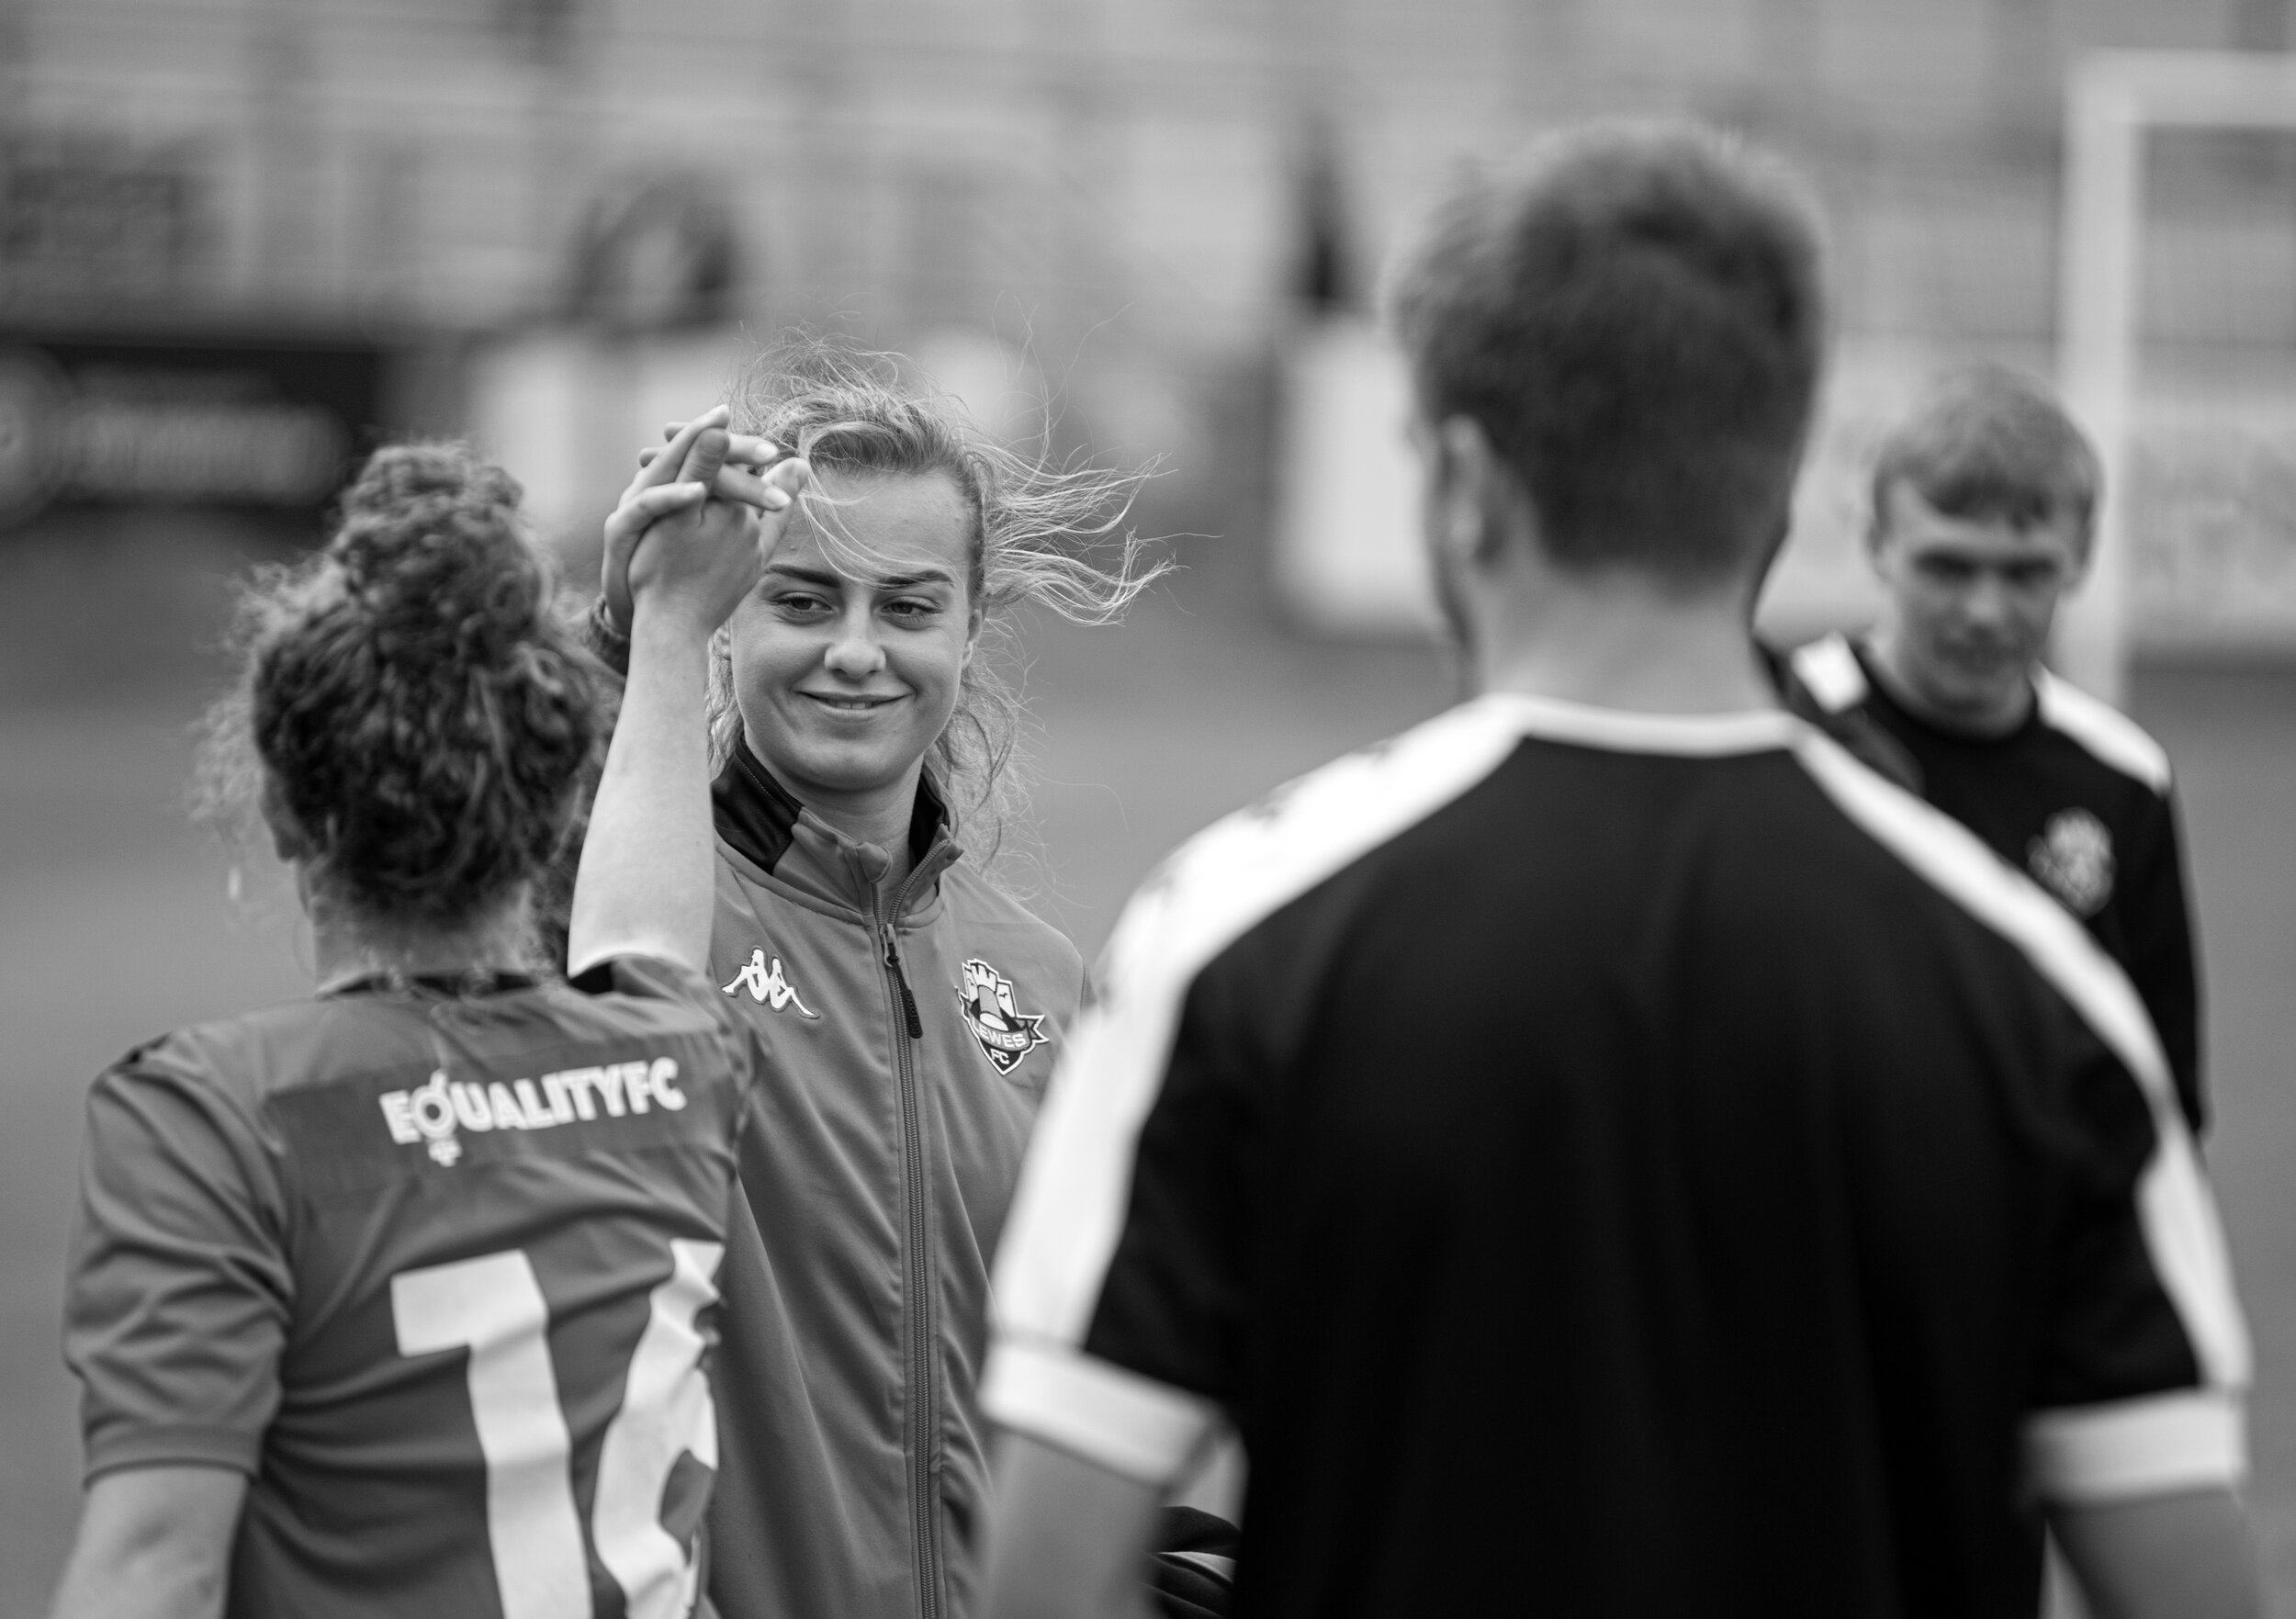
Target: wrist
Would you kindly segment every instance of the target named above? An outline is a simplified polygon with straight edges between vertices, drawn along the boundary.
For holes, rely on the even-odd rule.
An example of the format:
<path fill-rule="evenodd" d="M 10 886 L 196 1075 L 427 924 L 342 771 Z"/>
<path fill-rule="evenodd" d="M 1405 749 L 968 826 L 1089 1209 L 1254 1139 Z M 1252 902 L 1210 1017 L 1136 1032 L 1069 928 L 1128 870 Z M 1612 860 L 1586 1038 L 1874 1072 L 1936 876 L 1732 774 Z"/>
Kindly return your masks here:
<path fill-rule="evenodd" d="M 614 612 L 611 600 L 602 593 L 593 602 L 589 616 L 591 627 L 601 647 L 604 649 L 626 649 L 629 638 L 629 624 Z"/>
<path fill-rule="evenodd" d="M 697 606 L 650 591 L 634 600 L 628 636 L 631 641 L 666 642 L 706 646 L 716 625 Z"/>

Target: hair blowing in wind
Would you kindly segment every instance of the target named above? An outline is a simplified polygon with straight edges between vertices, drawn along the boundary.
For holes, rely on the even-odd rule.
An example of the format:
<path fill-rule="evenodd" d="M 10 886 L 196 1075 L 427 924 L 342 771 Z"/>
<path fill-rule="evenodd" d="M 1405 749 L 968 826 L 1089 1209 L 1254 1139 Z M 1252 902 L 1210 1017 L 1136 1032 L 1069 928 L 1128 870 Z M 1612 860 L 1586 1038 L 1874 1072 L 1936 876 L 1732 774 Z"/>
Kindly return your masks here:
<path fill-rule="evenodd" d="M 931 749 L 928 763 L 937 785 L 967 830 L 968 857 L 990 870 L 1007 834 L 1025 819 L 1026 792 L 1019 766 L 1024 710 L 1017 680 L 1003 667 L 1012 651 L 1011 613 L 1025 602 L 1087 625 L 1111 623 L 1172 564 L 1125 525 L 1147 471 L 1120 471 L 1053 456 L 1047 445 L 1014 448 L 977 430 L 957 399 L 902 385 L 895 358 L 816 340 L 796 340 L 757 354 L 730 390 L 733 430 L 771 438 L 825 473 L 947 476 L 955 483 L 971 519 L 967 587 L 984 617 L 983 647 L 965 669 L 954 713 Z M 721 634 L 714 651 L 709 705 L 715 758 L 722 764 L 739 734 L 728 641 Z M 833 561 L 860 570 L 871 561 L 837 522 L 837 500 L 813 483 L 801 496 Z"/>

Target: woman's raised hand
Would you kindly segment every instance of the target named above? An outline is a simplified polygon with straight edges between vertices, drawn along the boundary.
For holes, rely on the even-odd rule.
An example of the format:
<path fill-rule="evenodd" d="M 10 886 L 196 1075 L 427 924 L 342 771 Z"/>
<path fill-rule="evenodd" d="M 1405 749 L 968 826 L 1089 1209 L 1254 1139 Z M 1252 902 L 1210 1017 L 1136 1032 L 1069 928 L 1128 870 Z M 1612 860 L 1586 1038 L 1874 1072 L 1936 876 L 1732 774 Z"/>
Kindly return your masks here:
<path fill-rule="evenodd" d="M 635 597 L 647 596 L 664 609 L 689 615 L 705 631 L 723 622 L 753 583 L 780 537 L 793 497 L 809 470 L 802 461 L 772 455 L 763 475 L 743 471 L 741 489 L 729 499 L 723 487 L 734 454 L 757 458 L 760 441 L 726 433 L 726 409 L 723 405 L 680 427 L 659 455 L 649 456 L 606 523 L 602 590 L 617 625 L 627 632 L 633 624 Z"/>
<path fill-rule="evenodd" d="M 795 455 L 796 451 L 762 436 L 727 433 L 726 455 L 711 487 L 717 497 L 763 507 L 765 489 L 771 486 L 770 468 Z M 674 421 L 664 425 L 665 446 L 646 446 L 637 451 L 640 469 L 650 468 L 669 454 L 667 444 L 675 442 L 692 424 Z"/>

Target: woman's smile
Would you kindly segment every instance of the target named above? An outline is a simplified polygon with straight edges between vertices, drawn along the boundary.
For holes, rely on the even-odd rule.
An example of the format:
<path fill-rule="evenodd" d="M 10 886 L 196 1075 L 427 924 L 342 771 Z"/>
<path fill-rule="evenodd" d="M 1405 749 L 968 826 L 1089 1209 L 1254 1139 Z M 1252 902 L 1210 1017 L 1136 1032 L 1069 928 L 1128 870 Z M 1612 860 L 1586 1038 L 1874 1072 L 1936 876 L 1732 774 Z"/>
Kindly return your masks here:
<path fill-rule="evenodd" d="M 956 709 L 979 621 L 969 583 L 976 519 L 948 474 L 849 476 L 831 471 L 818 475 L 823 506 L 794 515 L 758 587 L 729 621 L 734 683 L 750 747 L 763 764 L 811 806 L 876 805 L 889 824 L 905 828 L 922 763 Z M 818 527 L 816 515 L 834 524 L 833 535 Z"/>
<path fill-rule="evenodd" d="M 906 698 L 907 693 L 862 694 L 823 692 L 802 691 L 796 693 L 827 714 L 846 717 L 871 717 Z"/>

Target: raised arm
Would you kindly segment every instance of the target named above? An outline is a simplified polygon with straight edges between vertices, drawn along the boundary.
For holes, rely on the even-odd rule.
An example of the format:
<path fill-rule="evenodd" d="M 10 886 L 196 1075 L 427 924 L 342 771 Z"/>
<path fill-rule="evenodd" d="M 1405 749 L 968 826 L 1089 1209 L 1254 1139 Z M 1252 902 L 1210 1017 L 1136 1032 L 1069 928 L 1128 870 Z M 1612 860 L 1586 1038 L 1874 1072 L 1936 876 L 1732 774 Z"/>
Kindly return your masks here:
<path fill-rule="evenodd" d="M 578 973 L 611 956 L 633 952 L 665 959 L 698 971 L 705 966 L 714 898 L 714 865 L 704 707 L 709 639 L 752 585 L 782 530 L 793 492 L 805 474 L 803 462 L 784 462 L 760 489 L 761 507 L 709 497 L 728 448 L 722 407 L 688 424 L 628 489 L 607 525 L 608 553 L 627 556 L 633 607 L 628 672 L 621 709 L 591 815 L 575 886 L 568 950 L 569 973 Z"/>

